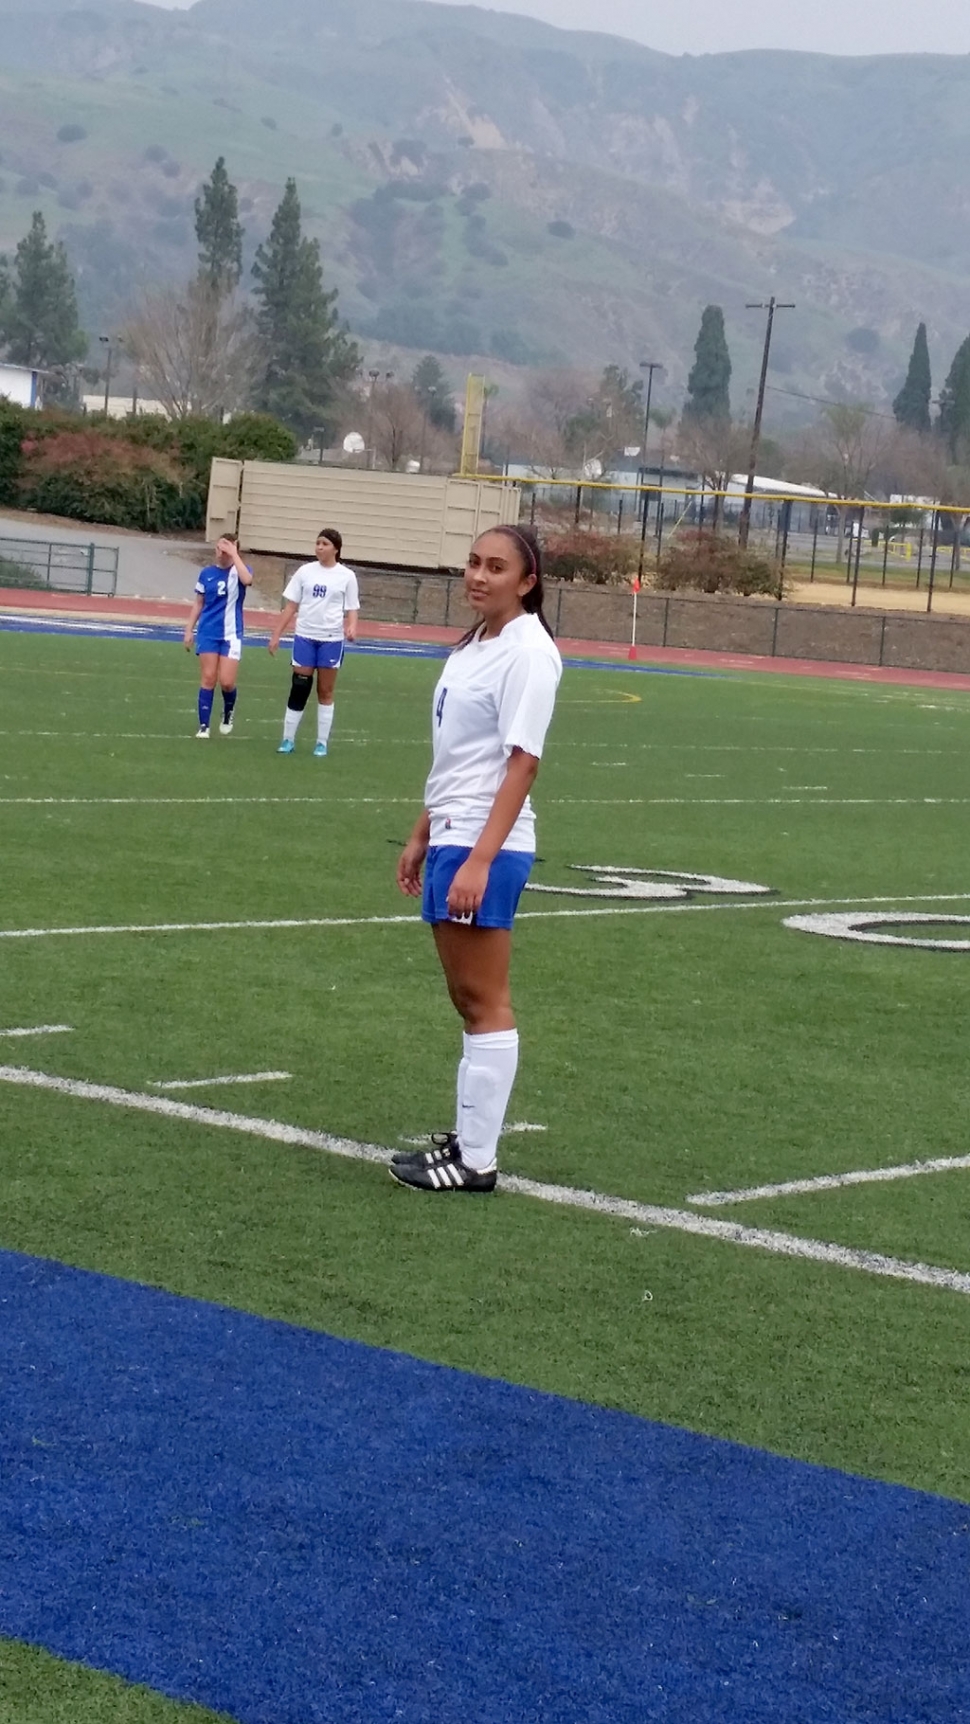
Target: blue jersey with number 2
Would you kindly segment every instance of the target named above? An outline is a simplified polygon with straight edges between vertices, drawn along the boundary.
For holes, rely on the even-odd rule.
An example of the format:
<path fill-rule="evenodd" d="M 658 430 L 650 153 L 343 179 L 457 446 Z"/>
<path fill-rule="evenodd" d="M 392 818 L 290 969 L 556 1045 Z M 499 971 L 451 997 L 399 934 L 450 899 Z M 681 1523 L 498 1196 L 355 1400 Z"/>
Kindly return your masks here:
<path fill-rule="evenodd" d="M 216 565 L 209 565 L 200 572 L 195 588 L 195 593 L 203 598 L 203 608 L 197 625 L 196 638 L 197 650 L 217 650 L 221 641 L 239 641 L 243 635 L 243 611 L 246 589 L 239 580 L 235 568 L 224 569 Z"/>

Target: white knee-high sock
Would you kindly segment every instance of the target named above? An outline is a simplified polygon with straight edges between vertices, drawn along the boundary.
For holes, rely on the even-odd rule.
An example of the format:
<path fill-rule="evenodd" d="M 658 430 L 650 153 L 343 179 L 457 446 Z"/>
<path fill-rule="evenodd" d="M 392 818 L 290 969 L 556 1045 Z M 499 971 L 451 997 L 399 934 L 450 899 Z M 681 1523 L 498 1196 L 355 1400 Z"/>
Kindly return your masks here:
<path fill-rule="evenodd" d="M 464 1054 L 457 1068 L 456 1091 L 456 1115 L 455 1134 L 460 1135 L 462 1124 L 462 1107 L 464 1095 L 464 1084 L 469 1064 L 468 1058 Z"/>
<path fill-rule="evenodd" d="M 333 723 L 334 713 L 334 704 L 318 704 L 317 721 L 317 739 L 319 743 L 328 743 Z"/>
<path fill-rule="evenodd" d="M 287 741 L 295 741 L 303 714 L 302 710 L 294 710 L 287 707 L 284 713 L 283 739 Z"/>
<path fill-rule="evenodd" d="M 464 1034 L 464 1053 L 468 1063 L 462 1088 L 459 1136 L 462 1160 L 475 1171 L 486 1171 L 495 1165 L 499 1138 L 516 1073 L 518 1058 L 518 1034 L 516 1030 L 475 1035 Z"/>

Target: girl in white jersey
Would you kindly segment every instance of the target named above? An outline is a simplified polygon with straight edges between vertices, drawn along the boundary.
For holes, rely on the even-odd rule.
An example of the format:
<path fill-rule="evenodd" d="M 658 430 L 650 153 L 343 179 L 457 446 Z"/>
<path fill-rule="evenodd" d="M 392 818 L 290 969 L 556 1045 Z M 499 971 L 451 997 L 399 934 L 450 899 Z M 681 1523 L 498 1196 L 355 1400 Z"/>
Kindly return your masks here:
<path fill-rule="evenodd" d="M 292 682 L 285 713 L 283 739 L 277 752 L 290 755 L 294 750 L 296 736 L 316 675 L 318 700 L 317 741 L 313 751 L 315 757 L 326 757 L 334 716 L 334 691 L 346 641 L 355 641 L 360 599 L 355 573 L 340 562 L 342 535 L 334 528 L 324 528 L 318 535 L 315 548 L 316 560 L 298 568 L 284 589 L 285 606 L 267 644 L 270 654 L 275 655 L 282 635 L 296 622 L 292 662 Z"/>
<path fill-rule="evenodd" d="M 432 1191 L 488 1192 L 495 1188 L 498 1142 L 517 1067 L 518 1039 L 508 985 L 514 912 L 535 858 L 535 822 L 528 794 L 538 769 L 561 675 L 561 660 L 542 612 L 541 554 L 536 539 L 527 529 L 508 526 L 488 530 L 473 545 L 464 575 L 467 595 L 480 620 L 451 653 L 435 691 L 433 706 L 433 762 L 425 793 L 426 806 L 398 862 L 399 889 L 412 896 L 423 895 L 422 915 L 431 925 L 451 998 L 464 1023 L 463 1055 L 458 1069 L 456 1130 L 434 1137 L 430 1151 L 395 1155 L 390 1170 L 398 1183 Z"/>

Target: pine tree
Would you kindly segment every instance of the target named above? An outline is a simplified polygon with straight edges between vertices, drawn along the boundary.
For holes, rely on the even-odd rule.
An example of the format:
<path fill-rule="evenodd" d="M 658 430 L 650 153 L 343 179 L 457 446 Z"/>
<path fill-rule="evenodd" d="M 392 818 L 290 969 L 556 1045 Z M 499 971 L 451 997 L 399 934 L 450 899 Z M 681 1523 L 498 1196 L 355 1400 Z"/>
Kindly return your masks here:
<path fill-rule="evenodd" d="M 930 410 L 931 388 L 931 373 L 925 322 L 920 322 L 916 334 L 905 381 L 900 391 L 893 402 L 893 414 L 900 425 L 921 433 L 928 433 L 931 428 Z"/>
<path fill-rule="evenodd" d="M 951 459 L 956 460 L 962 450 L 970 444 L 970 335 L 961 344 L 954 357 L 940 397 L 939 426 L 940 433 L 946 440 Z"/>
<path fill-rule="evenodd" d="M 447 377 L 439 361 L 432 355 L 427 355 L 417 364 L 412 375 L 411 386 L 421 405 L 429 422 L 438 429 L 451 433 L 455 431 L 456 407 Z"/>
<path fill-rule="evenodd" d="M 75 288 L 63 244 L 48 241 L 43 213 L 34 211 L 30 231 L 18 244 L 7 291 L 0 295 L 0 341 L 5 345 L 7 357 L 12 363 L 41 368 L 61 367 L 84 356 L 88 341 L 79 327 Z"/>
<path fill-rule="evenodd" d="M 695 360 L 688 379 L 684 417 L 706 420 L 730 420 L 729 384 L 732 368 L 725 335 L 723 311 L 719 306 L 710 305 L 705 308 L 694 350 Z"/>
<path fill-rule="evenodd" d="M 228 178 L 224 157 L 219 156 L 209 181 L 204 185 L 195 201 L 195 227 L 199 248 L 199 273 L 219 294 L 229 294 L 235 289 L 241 279 L 243 229 L 239 221 L 237 189 Z"/>
<path fill-rule="evenodd" d="M 301 209 L 294 179 L 289 179 L 281 202 L 274 215 L 269 239 L 258 248 L 253 269 L 258 304 L 257 329 L 261 350 L 260 374 L 256 389 L 256 406 L 280 419 L 304 439 L 325 419 L 339 387 L 353 376 L 360 365 L 360 353 L 339 324 L 336 313 L 337 292 L 324 290 L 319 243 L 302 236 Z"/>

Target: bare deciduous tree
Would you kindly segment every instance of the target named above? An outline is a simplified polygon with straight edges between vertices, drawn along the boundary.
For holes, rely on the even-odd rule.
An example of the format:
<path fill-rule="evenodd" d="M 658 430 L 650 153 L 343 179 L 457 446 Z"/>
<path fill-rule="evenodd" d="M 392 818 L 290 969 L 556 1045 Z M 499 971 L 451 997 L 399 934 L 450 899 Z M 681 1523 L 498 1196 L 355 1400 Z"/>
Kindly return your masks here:
<path fill-rule="evenodd" d="M 749 451 L 751 434 L 749 428 L 728 419 L 700 418 L 685 413 L 676 434 L 679 457 L 694 468 L 714 493 L 713 530 L 718 529 L 723 508 L 723 494 L 732 475 L 746 467 Z"/>
<path fill-rule="evenodd" d="M 816 424 L 793 450 L 787 463 L 791 477 L 815 484 L 832 493 L 839 523 L 835 562 L 842 560 L 849 503 L 842 504 L 838 499 L 863 500 L 874 474 L 884 460 L 895 431 L 890 424 L 862 405 L 833 405 L 825 406 Z"/>
<path fill-rule="evenodd" d="M 250 395 L 257 359 L 252 312 L 199 275 L 183 288 L 163 287 L 148 295 L 121 337 L 136 370 L 172 417 L 179 420 L 193 413 L 216 417 L 245 405 Z"/>

